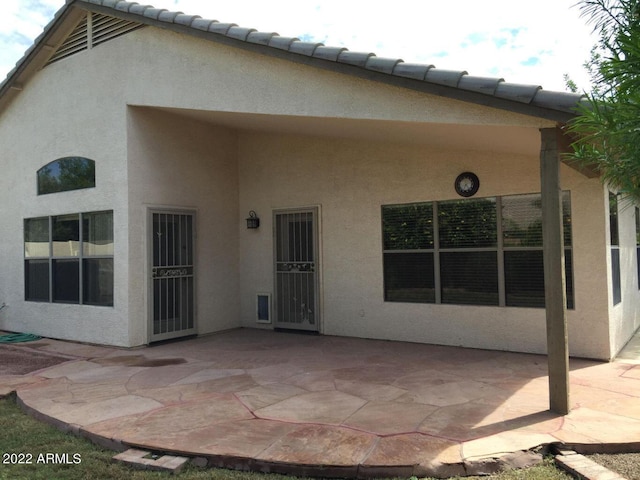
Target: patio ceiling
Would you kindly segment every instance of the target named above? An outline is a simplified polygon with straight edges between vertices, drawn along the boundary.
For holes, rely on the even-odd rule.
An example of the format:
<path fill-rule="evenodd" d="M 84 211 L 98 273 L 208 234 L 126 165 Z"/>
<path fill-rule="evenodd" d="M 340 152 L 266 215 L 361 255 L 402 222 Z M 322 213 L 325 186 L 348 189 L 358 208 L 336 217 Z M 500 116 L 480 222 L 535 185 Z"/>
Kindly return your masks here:
<path fill-rule="evenodd" d="M 466 125 L 434 123 L 402 122 L 360 119 L 278 115 L 154 107 L 150 108 L 177 116 L 241 131 L 334 138 L 419 145 L 428 145 L 433 148 L 454 148 L 459 150 L 503 152 L 518 154 L 538 155 L 540 147 L 540 134 L 537 128 L 514 126 Z"/>

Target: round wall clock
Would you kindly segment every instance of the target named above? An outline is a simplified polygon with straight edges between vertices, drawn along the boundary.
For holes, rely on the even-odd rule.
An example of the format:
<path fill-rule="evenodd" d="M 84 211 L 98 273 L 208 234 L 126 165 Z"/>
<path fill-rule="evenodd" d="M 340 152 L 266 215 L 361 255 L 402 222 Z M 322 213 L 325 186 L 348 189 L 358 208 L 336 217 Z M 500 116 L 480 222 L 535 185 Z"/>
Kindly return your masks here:
<path fill-rule="evenodd" d="M 479 188 L 479 180 L 478 176 L 471 172 L 463 172 L 456 178 L 454 186 L 456 191 L 460 196 L 465 197 L 470 197 L 476 194 Z"/>
<path fill-rule="evenodd" d="M 475 173 L 465 172 L 460 174 L 456 180 L 455 187 L 456 193 L 462 197 L 471 197 L 477 193 L 480 186 L 480 181 Z"/>

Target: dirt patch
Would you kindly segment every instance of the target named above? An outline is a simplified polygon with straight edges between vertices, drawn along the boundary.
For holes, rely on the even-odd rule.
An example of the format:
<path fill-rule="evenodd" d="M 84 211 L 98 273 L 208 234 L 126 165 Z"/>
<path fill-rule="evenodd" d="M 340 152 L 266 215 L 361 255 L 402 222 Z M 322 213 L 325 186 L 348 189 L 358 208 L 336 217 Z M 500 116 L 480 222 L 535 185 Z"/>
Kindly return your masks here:
<path fill-rule="evenodd" d="M 23 351 L 4 345 L 0 345 L 0 376 L 5 375 L 23 375 L 41 369 L 50 367 L 71 360 L 68 358 L 31 351 Z"/>
<path fill-rule="evenodd" d="M 126 366 L 149 367 L 156 367 L 181 364 L 186 363 L 185 358 L 170 358 L 150 359 L 142 355 L 126 355 L 122 356 L 103 358 L 97 358 L 90 360 L 94 363 L 102 365 L 119 365 Z"/>

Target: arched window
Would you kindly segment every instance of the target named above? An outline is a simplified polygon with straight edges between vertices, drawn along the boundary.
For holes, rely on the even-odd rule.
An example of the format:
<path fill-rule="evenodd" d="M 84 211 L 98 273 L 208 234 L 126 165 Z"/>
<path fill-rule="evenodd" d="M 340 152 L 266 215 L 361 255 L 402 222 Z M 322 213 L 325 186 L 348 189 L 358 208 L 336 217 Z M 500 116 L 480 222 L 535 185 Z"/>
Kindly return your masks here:
<path fill-rule="evenodd" d="M 81 157 L 65 157 L 53 161 L 38 170 L 37 175 L 37 179 L 38 195 L 95 187 L 95 161 Z"/>

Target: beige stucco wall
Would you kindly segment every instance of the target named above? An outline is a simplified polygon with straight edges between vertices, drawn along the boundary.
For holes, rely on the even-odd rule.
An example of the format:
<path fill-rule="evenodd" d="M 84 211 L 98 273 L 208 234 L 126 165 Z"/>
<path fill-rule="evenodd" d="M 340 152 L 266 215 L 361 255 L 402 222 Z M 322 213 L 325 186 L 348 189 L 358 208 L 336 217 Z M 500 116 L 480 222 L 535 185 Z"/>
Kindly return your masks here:
<path fill-rule="evenodd" d="M 195 257 L 197 330 L 200 335 L 239 326 L 238 317 L 238 180 L 236 160 L 237 135 L 228 129 L 216 127 L 191 120 L 180 119 L 162 112 L 138 108 L 130 108 L 128 138 L 128 177 L 132 188 L 129 195 L 130 289 L 138 293 L 129 297 L 131 319 L 131 343 L 135 345 L 147 343 L 147 305 L 150 274 L 147 259 L 149 251 L 147 213 L 150 208 L 194 210 L 196 214 L 196 243 Z"/>
<path fill-rule="evenodd" d="M 553 126 L 548 121 L 419 93 L 268 57 L 159 29 L 144 28 L 47 67 L 34 78 L 0 118 L 0 141 L 10 159 L 7 180 L 0 179 L 2 205 L 15 205 L 15 198 L 26 199 L 10 218 L 12 228 L 0 232 L 2 265 L 9 265 L 8 275 L 0 275 L 0 300 L 10 304 L 10 316 L 0 311 L 0 327 L 92 342 L 134 346 L 147 342 L 147 210 L 156 207 L 184 208 L 197 212 L 198 333 L 206 333 L 236 326 L 255 327 L 255 293 L 273 291 L 271 210 L 312 205 L 320 206 L 322 231 L 322 333 L 540 352 L 545 350 L 544 311 L 533 309 L 383 303 L 380 205 L 455 198 L 451 182 L 460 171 L 471 170 L 481 176 L 481 196 L 539 192 L 538 156 L 540 127 Z M 78 211 L 80 204 L 83 211 L 113 208 L 116 233 L 116 307 L 110 308 L 24 303 L 23 296 L 22 218 Z M 572 192 L 576 310 L 568 312 L 571 354 L 607 359 L 613 342 L 607 322 L 607 263 L 603 251 L 607 236 L 602 186 L 563 166 L 563 187 Z M 97 160 L 97 189 L 36 198 L 35 171 L 53 158 L 80 154 Z M 258 211 L 262 224 L 258 231 L 248 231 L 243 224 L 249 210 Z"/>
<path fill-rule="evenodd" d="M 8 305 L 0 314 L 0 329 L 21 332 L 29 332 L 50 337 L 117 345 L 129 345 L 128 283 L 128 263 L 118 261 L 115 276 L 114 307 L 104 307 L 24 302 L 24 269 L 23 220 L 27 218 L 112 209 L 114 213 L 114 255 L 116 259 L 128 258 L 127 227 L 128 223 L 125 144 L 126 130 L 125 105 L 108 100 L 118 95 L 119 85 L 106 76 L 97 74 L 89 82 L 83 73 L 83 57 L 77 57 L 77 70 L 62 62 L 39 72 L 0 116 L 1 173 L 0 178 L 0 211 L 4 226 L 0 230 L 0 301 Z M 96 188 L 37 196 L 36 171 L 51 161 L 66 156 L 83 156 L 96 161 Z"/>
<path fill-rule="evenodd" d="M 479 151 L 435 150 L 423 145 L 390 144 L 306 137 L 246 134 L 239 137 L 240 185 L 240 211 L 256 210 L 261 216 L 260 231 L 241 230 L 241 307 L 243 326 L 255 326 L 255 293 L 273 292 L 272 239 L 271 209 L 315 205 L 320 205 L 323 291 L 321 331 L 326 334 L 368 337 L 541 353 L 546 350 L 545 315 L 542 309 L 392 303 L 383 301 L 382 243 L 380 207 L 385 204 L 451 199 L 456 197 L 452 182 L 461 171 L 472 170 L 481 178 L 480 196 L 540 192 L 537 156 Z M 567 312 L 571 355 L 595 358 L 609 358 L 609 334 L 607 324 L 606 262 L 601 250 L 605 234 L 603 221 L 602 188 L 597 180 L 588 180 L 573 170 L 562 167 L 563 188 L 571 190 L 574 245 L 575 310 Z"/>
<path fill-rule="evenodd" d="M 407 122 L 422 121 L 435 121 L 441 123 L 484 124 L 537 126 L 541 125 L 551 126 L 552 122 L 496 109 L 492 109 L 377 83 L 235 48 L 177 33 L 153 28 L 146 28 L 127 34 L 124 38 L 112 41 L 95 49 L 93 54 L 97 63 L 107 63 L 121 72 L 120 82 L 127 84 L 126 101 L 132 105 L 177 107 L 186 109 L 335 118 L 382 119 Z"/>

